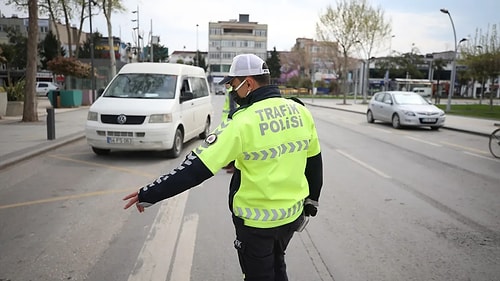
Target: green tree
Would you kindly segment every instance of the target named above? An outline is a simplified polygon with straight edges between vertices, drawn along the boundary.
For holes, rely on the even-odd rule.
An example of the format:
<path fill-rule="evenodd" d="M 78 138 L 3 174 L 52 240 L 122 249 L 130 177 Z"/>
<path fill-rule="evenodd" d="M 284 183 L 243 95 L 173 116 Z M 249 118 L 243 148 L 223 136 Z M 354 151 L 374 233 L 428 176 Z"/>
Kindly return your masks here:
<path fill-rule="evenodd" d="M 9 44 L 13 46 L 12 52 L 10 58 L 10 66 L 16 68 L 21 69 L 25 69 L 27 64 L 27 48 L 28 38 L 24 37 L 20 32 L 15 30 L 11 28 L 7 28 L 7 36 L 9 40 Z"/>
<path fill-rule="evenodd" d="M 205 70 L 207 70 L 207 67 L 206 62 L 204 56 L 201 55 L 199 51 L 197 51 L 195 57 L 193 59 L 193 65 L 198 66 L 204 69 Z M 155 60 L 156 62 L 156 57 Z"/>
<path fill-rule="evenodd" d="M 385 22 L 383 11 L 379 8 L 376 9 L 371 7 L 366 0 L 338 0 L 336 7 L 328 6 L 325 13 L 319 17 L 319 21 L 316 25 L 316 32 L 319 38 L 323 41 L 336 41 L 340 47 L 343 56 L 342 71 L 342 76 L 344 87 L 344 104 L 345 104 L 349 85 L 347 82 L 349 67 L 349 57 L 352 50 L 358 43 L 365 48 L 368 59 L 370 54 L 376 43 L 387 36 L 391 29 L 390 24 Z"/>
<path fill-rule="evenodd" d="M 80 49 L 78 53 L 78 58 L 85 58 L 90 59 L 91 57 L 91 52 L 90 52 L 92 44 L 94 46 L 96 45 L 91 43 L 94 42 L 99 42 L 103 35 L 98 32 L 93 32 L 92 34 L 92 38 L 89 37 L 80 47 Z"/>
<path fill-rule="evenodd" d="M 488 79 L 493 82 L 500 76 L 500 37 L 498 33 L 498 25 L 494 23 L 485 34 L 478 30 L 474 39 L 468 41 L 469 43 L 465 46 L 461 48 L 463 58 L 460 62 L 466 65 L 469 71 L 471 72 L 474 79 L 481 82 L 483 92 L 485 83 Z M 493 92 L 489 96 L 490 107 L 493 108 Z M 483 97 L 483 93 L 481 93 L 481 98 Z"/>
<path fill-rule="evenodd" d="M 271 56 L 266 60 L 266 63 L 269 68 L 271 74 L 271 78 L 273 79 L 277 79 L 280 78 L 281 74 L 281 65 L 279 55 L 277 51 L 275 46 L 271 52 Z"/>
<path fill-rule="evenodd" d="M 15 57 L 16 49 L 14 45 L 10 44 L 0 44 L 0 48 L 1 52 L 0 53 L 1 57 L 0 62 L 4 64 L 5 64 L 6 71 L 7 75 L 7 81 L 6 86 L 12 86 L 12 82 L 11 73 L 15 59 Z"/>
<path fill-rule="evenodd" d="M 47 62 L 62 54 L 64 57 L 65 53 L 65 49 L 61 47 L 61 43 L 57 40 L 56 36 L 51 32 L 53 31 L 49 31 L 46 36 L 44 40 L 40 43 L 39 48 L 40 58 L 42 66 L 42 69 L 47 69 Z"/>

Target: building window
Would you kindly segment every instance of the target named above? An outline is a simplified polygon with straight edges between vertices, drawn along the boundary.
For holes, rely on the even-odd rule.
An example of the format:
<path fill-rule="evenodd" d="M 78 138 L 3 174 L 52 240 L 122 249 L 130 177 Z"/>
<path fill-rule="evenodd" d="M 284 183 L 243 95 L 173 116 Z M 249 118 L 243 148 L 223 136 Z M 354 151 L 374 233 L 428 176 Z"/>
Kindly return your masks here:
<path fill-rule="evenodd" d="M 254 35 L 260 37 L 265 37 L 266 35 L 266 30 L 258 29 L 257 28 L 254 32 Z"/>
<path fill-rule="evenodd" d="M 255 48 L 262 49 L 266 49 L 266 45 L 265 42 L 261 42 L 257 41 L 256 43 L 255 41 Z"/>
<path fill-rule="evenodd" d="M 222 33 L 222 29 L 220 28 L 211 28 L 210 31 L 210 35 L 221 35 Z"/>

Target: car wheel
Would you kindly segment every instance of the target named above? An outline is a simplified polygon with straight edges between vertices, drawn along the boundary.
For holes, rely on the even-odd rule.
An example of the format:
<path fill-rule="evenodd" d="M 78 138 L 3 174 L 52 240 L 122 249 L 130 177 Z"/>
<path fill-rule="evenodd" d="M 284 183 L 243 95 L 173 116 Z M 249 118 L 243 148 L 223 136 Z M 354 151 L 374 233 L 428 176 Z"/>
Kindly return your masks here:
<path fill-rule="evenodd" d="M 431 126 L 431 128 L 430 126 L 431 130 L 439 130 L 440 128 L 440 126 Z"/>
<path fill-rule="evenodd" d="M 395 113 L 392 118 L 392 124 L 393 128 L 396 128 L 397 129 L 401 128 L 400 118 L 398 114 L 396 113 Z"/>
<path fill-rule="evenodd" d="M 175 158 L 179 157 L 183 147 L 183 134 L 180 128 L 177 128 L 174 138 L 173 147 L 169 150 L 167 150 L 166 155 L 167 157 L 171 158 Z"/>
<path fill-rule="evenodd" d="M 92 147 L 93 152 L 98 155 L 108 155 L 110 153 L 110 149 L 102 149 L 94 147 Z"/>
<path fill-rule="evenodd" d="M 373 114 L 371 110 L 368 110 L 366 116 L 368 124 L 369 123 L 374 123 L 375 119 L 373 118 Z"/>
<path fill-rule="evenodd" d="M 210 126 L 211 124 L 210 119 L 208 116 L 205 123 L 204 131 L 200 134 L 199 133 L 199 138 L 202 139 L 204 139 L 209 135 L 210 131 Z"/>

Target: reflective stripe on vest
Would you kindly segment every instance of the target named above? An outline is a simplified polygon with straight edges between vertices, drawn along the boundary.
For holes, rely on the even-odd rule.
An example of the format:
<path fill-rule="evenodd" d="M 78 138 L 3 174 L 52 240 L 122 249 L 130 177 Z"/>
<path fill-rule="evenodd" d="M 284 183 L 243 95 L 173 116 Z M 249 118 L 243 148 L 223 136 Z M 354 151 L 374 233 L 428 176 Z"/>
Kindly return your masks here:
<path fill-rule="evenodd" d="M 244 160 L 262 160 L 273 159 L 282 155 L 286 153 L 291 153 L 298 152 L 303 150 L 307 150 L 309 146 L 309 140 L 301 140 L 303 141 L 289 142 L 285 144 L 278 145 L 280 146 L 270 148 L 266 150 L 247 152 L 243 152 L 244 156 Z"/>
<path fill-rule="evenodd" d="M 276 221 L 285 219 L 290 217 L 300 212 L 302 212 L 304 200 L 300 200 L 290 208 L 286 209 L 280 208 L 282 209 L 270 209 L 246 208 L 244 209 L 240 207 L 235 207 L 234 214 L 238 217 L 251 220 L 267 222 L 265 221 Z"/>

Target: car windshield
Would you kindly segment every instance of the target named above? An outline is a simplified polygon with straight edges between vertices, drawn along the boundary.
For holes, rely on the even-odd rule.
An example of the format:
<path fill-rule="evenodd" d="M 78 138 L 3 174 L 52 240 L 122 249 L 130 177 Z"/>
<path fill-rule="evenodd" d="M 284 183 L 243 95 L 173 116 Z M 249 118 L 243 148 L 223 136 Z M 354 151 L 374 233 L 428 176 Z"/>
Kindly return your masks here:
<path fill-rule="evenodd" d="M 140 74 L 119 74 L 111 83 L 103 95 L 105 97 L 134 98 L 163 99 L 174 99 L 177 80 L 177 75 L 153 74 L 146 74 L 142 73 Z"/>
<path fill-rule="evenodd" d="M 394 97 L 395 103 L 402 105 L 425 105 L 429 104 L 426 100 L 419 95 L 417 94 L 394 94 Z"/>

